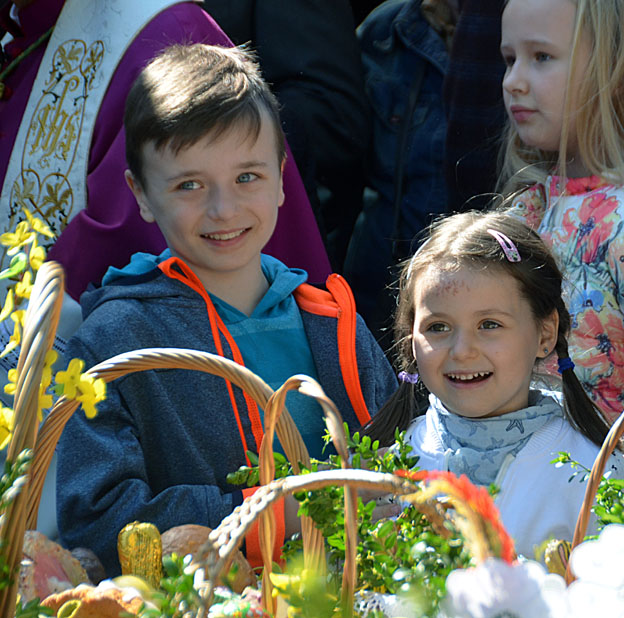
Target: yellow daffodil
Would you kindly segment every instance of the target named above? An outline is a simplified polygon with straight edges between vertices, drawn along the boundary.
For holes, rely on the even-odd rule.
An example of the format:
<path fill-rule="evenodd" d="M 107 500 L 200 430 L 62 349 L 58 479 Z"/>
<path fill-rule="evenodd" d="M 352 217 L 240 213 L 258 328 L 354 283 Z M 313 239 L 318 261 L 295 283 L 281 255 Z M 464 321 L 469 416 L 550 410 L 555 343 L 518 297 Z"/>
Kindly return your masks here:
<path fill-rule="evenodd" d="M 8 444 L 11 438 L 14 426 L 14 414 L 12 408 L 2 407 L 0 410 L 0 450 L 3 450 Z"/>
<path fill-rule="evenodd" d="M 13 312 L 14 308 L 14 293 L 12 289 L 9 289 L 4 305 L 0 314 L 0 322 L 4 321 Z"/>
<path fill-rule="evenodd" d="M 20 345 L 24 318 L 25 314 L 25 310 L 16 310 L 11 313 L 11 318 L 15 323 L 14 331 L 9 340 L 9 341 L 0 355 L 0 359 L 5 356 Z"/>
<path fill-rule="evenodd" d="M 13 395 L 15 394 L 17 385 L 18 375 L 17 369 L 13 368 L 8 370 L 8 383 L 4 387 L 4 391 L 6 394 Z"/>
<path fill-rule="evenodd" d="M 32 244 L 29 254 L 29 264 L 33 271 L 38 271 L 45 260 L 46 256 L 46 252 L 44 248 L 38 245 L 36 238 Z"/>
<path fill-rule="evenodd" d="M 87 418 L 94 418 L 97 413 L 96 404 L 105 399 L 105 384 L 103 380 L 82 374 L 79 386 L 80 393 L 76 398 L 81 404 Z"/>
<path fill-rule="evenodd" d="M 45 224 L 43 220 L 34 216 L 30 213 L 28 209 L 22 208 L 27 218 L 28 222 L 30 226 L 36 233 L 44 235 L 50 238 L 54 238 L 55 236 L 51 229 Z"/>
<path fill-rule="evenodd" d="M 33 288 L 32 274 L 30 271 L 26 271 L 23 276 L 21 281 L 17 282 L 15 286 L 15 294 L 16 298 L 20 298 L 29 299 Z"/>
<path fill-rule="evenodd" d="M 70 361 L 67 370 L 57 372 L 55 382 L 63 386 L 63 394 L 69 399 L 76 399 L 77 388 L 80 382 L 82 371 L 84 367 L 84 361 L 75 358 Z"/>
<path fill-rule="evenodd" d="M 36 235 L 27 221 L 21 221 L 16 227 L 15 232 L 7 232 L 1 235 L 0 236 L 0 244 L 9 247 L 7 251 L 7 255 L 13 255 L 17 253 L 21 247 L 32 242 Z"/>

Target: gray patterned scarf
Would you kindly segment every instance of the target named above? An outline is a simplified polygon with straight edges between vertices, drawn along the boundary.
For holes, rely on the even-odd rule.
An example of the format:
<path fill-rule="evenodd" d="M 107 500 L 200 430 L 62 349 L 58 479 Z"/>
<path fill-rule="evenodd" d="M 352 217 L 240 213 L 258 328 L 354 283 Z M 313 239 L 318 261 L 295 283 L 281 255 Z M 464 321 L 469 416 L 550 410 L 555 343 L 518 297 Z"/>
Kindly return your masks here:
<path fill-rule="evenodd" d="M 510 454 L 514 456 L 524 447 L 532 435 L 543 426 L 554 416 L 562 416 L 563 412 L 553 393 L 547 391 L 531 390 L 529 394 L 529 407 L 496 417 L 477 419 L 469 419 L 449 412 L 437 397 L 430 395 L 429 415 L 447 454 L 449 471 L 459 475 L 464 474 L 474 483 L 481 485 L 493 483 L 506 457 Z"/>

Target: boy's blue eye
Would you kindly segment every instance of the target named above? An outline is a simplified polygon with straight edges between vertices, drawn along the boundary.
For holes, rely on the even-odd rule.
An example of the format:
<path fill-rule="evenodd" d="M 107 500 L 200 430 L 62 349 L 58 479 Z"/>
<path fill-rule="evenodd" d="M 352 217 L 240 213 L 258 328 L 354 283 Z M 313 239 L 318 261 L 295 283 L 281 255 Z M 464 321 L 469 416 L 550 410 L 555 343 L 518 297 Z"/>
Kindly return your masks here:
<path fill-rule="evenodd" d="M 500 327 L 500 324 L 492 320 L 487 320 L 482 323 L 481 327 L 486 330 L 495 329 Z"/>
<path fill-rule="evenodd" d="M 182 182 L 178 185 L 178 189 L 185 191 L 188 191 L 193 190 L 199 187 L 199 183 L 195 181 L 190 180 Z"/>
<path fill-rule="evenodd" d="M 543 52 L 539 52 L 535 54 L 535 59 L 539 62 L 545 62 L 551 59 L 552 57 L 551 55 Z"/>
<path fill-rule="evenodd" d="M 256 174 L 250 172 L 246 172 L 241 174 L 237 177 L 237 183 L 246 183 L 250 182 L 254 180 L 258 177 Z"/>

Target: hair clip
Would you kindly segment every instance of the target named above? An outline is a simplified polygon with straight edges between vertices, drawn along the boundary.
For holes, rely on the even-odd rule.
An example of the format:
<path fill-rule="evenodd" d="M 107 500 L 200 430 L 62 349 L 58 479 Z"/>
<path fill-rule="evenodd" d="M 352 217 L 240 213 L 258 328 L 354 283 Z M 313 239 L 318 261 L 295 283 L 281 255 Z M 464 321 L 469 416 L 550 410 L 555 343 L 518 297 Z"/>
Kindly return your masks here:
<path fill-rule="evenodd" d="M 418 384 L 419 374 L 417 373 L 409 373 L 405 371 L 398 372 L 398 378 L 400 381 L 412 384 Z"/>
<path fill-rule="evenodd" d="M 559 358 L 558 361 L 558 371 L 561 375 L 565 370 L 571 369 L 574 369 L 575 365 L 569 356 L 564 358 Z"/>
<path fill-rule="evenodd" d="M 493 229 L 487 229 L 486 231 L 497 240 L 509 262 L 521 262 L 521 257 L 517 248 L 507 235 Z"/>

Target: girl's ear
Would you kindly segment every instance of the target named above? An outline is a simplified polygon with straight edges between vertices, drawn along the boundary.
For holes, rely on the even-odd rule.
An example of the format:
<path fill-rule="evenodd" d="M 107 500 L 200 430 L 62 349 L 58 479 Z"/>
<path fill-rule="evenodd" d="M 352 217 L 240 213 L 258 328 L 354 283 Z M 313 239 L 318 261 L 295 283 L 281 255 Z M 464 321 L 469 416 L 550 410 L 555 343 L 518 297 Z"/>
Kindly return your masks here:
<path fill-rule="evenodd" d="M 555 309 L 551 314 L 551 315 L 541 321 L 539 345 L 537 354 L 537 358 L 545 358 L 553 351 L 556 345 L 558 337 L 559 317 L 559 312 Z"/>
<path fill-rule="evenodd" d="M 125 172 L 125 179 L 128 186 L 134 195 L 139 207 L 140 215 L 146 222 L 151 223 L 155 221 L 154 215 L 152 213 L 146 196 L 141 184 L 133 175 L 131 171 L 128 168 Z"/>

